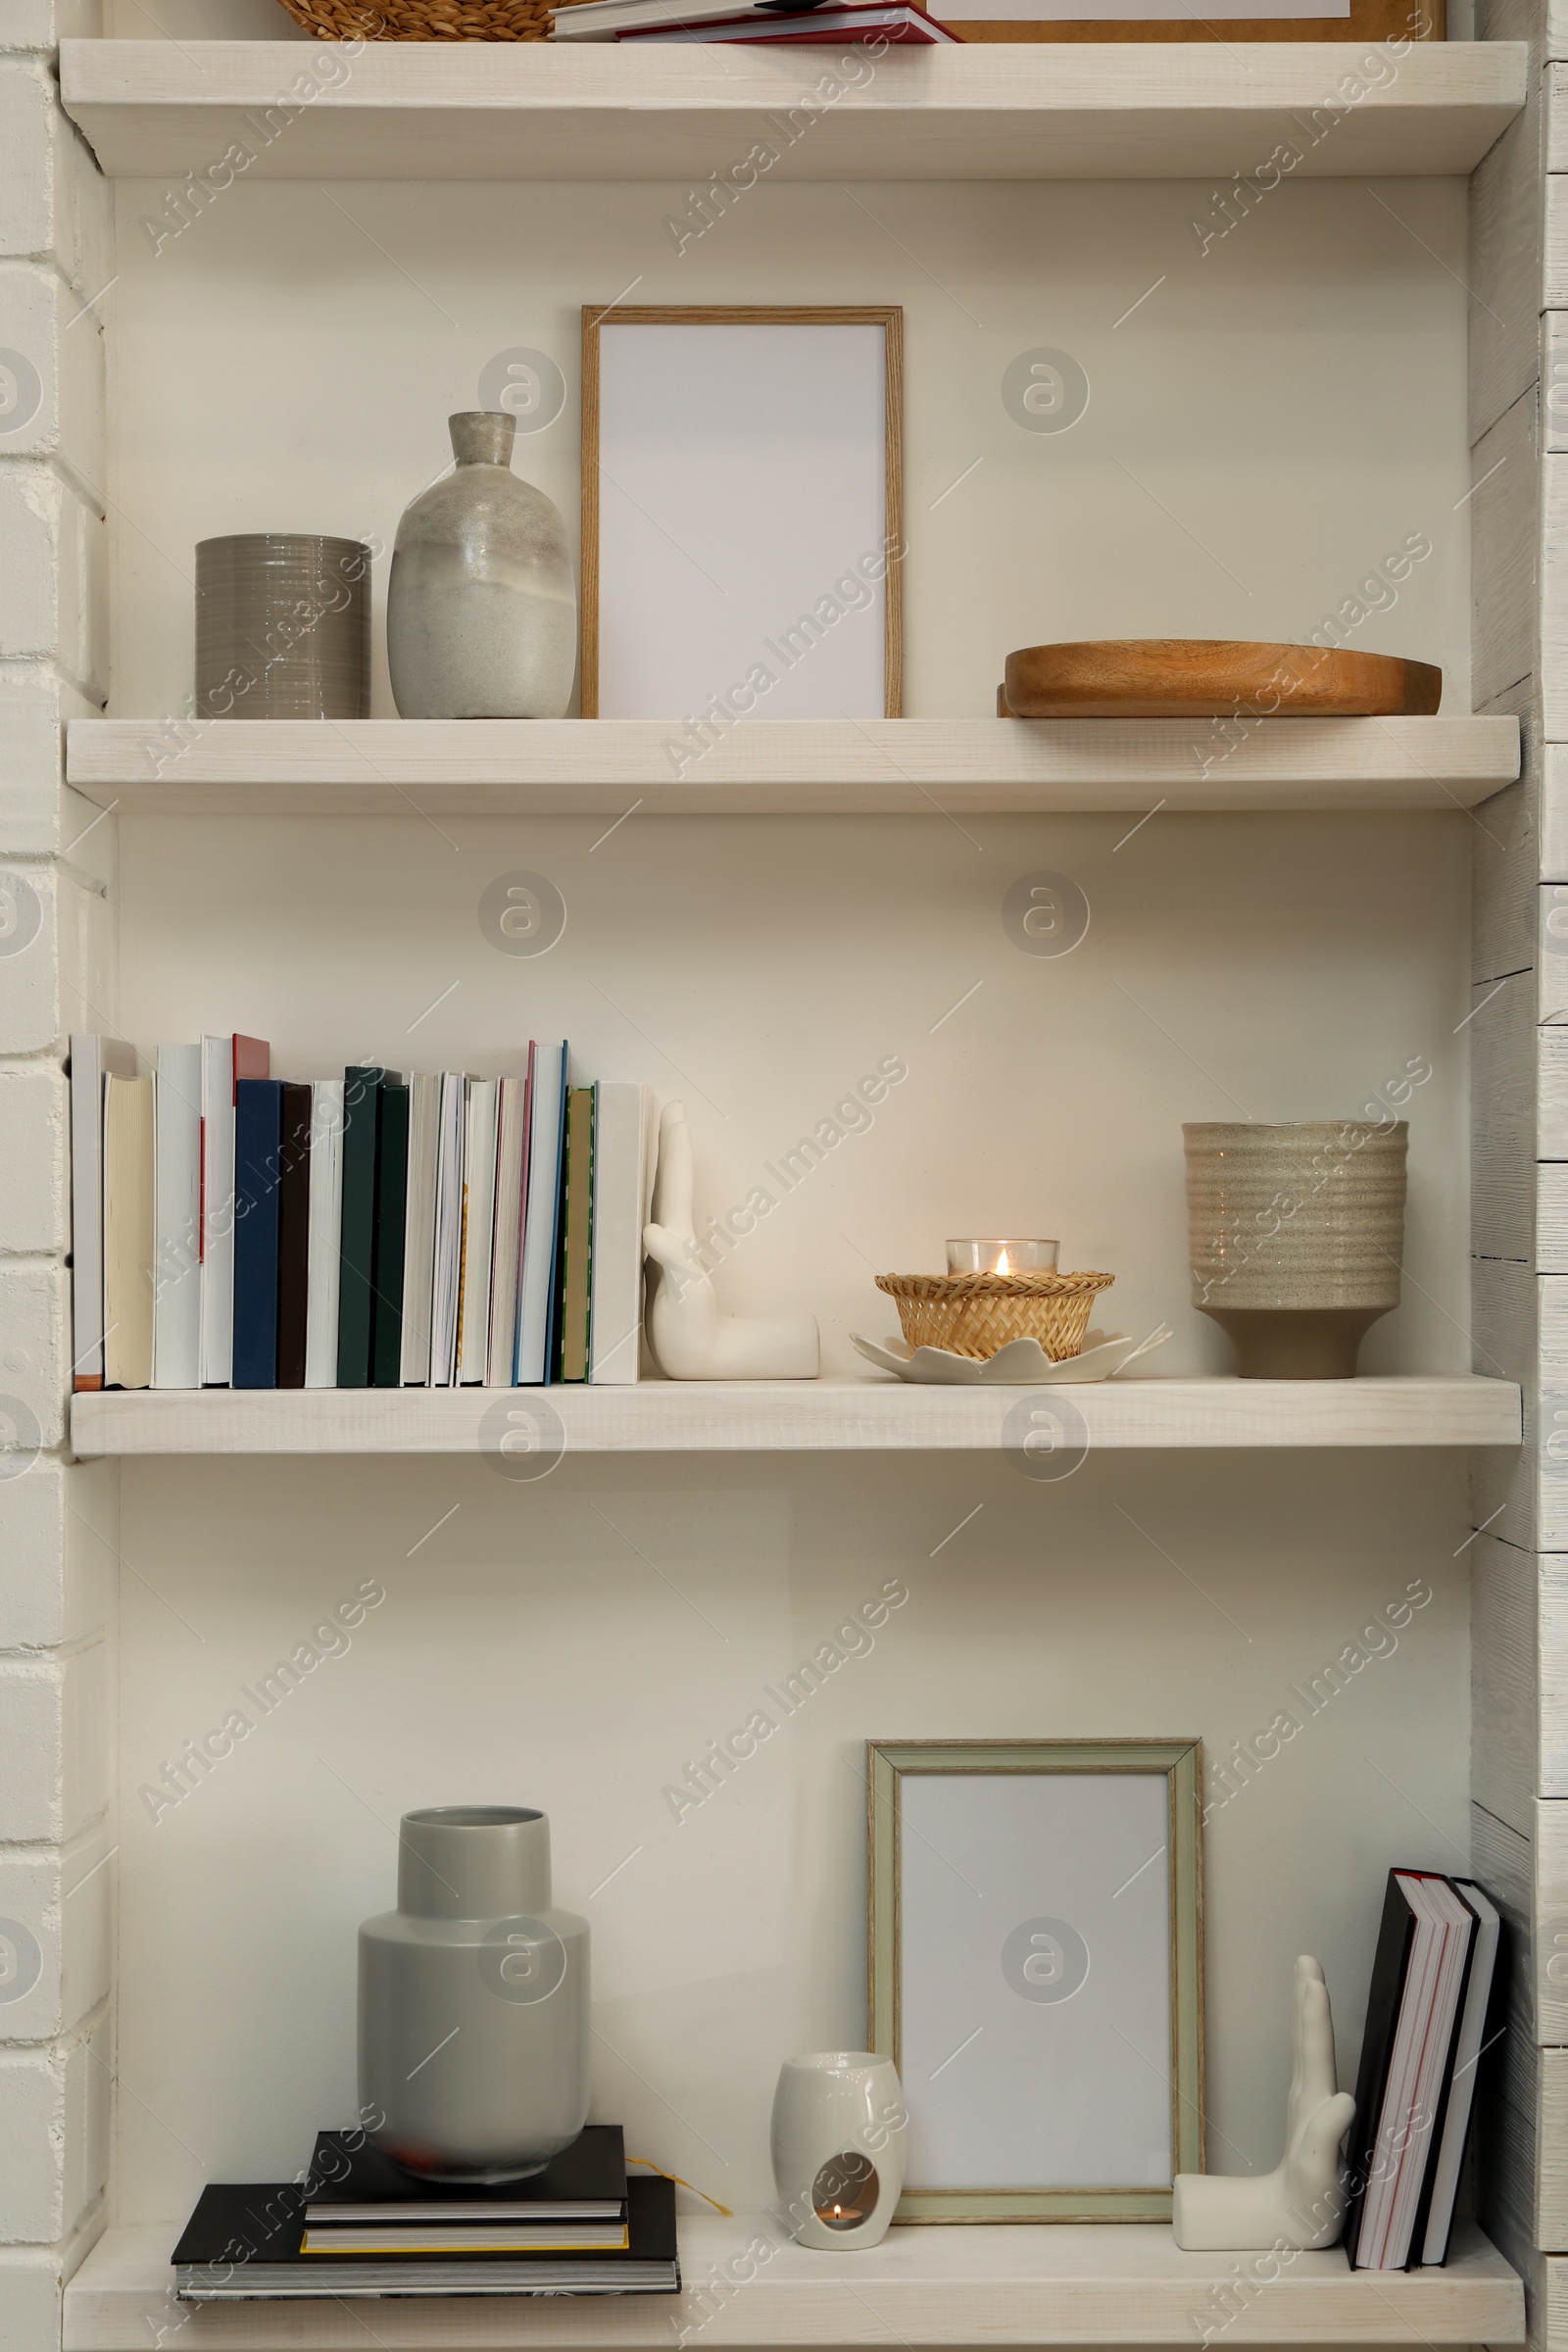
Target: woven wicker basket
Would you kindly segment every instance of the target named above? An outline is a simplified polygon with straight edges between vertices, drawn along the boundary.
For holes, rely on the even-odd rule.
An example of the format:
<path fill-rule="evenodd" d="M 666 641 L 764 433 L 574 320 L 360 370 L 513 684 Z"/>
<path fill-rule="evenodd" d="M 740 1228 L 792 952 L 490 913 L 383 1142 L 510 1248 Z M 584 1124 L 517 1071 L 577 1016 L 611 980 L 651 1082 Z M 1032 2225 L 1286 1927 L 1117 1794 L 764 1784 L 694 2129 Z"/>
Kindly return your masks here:
<path fill-rule="evenodd" d="M 331 41 L 359 39 L 411 42 L 451 41 L 483 42 L 543 40 L 549 36 L 553 9 L 547 0 L 280 0 L 290 17 L 315 37 Z"/>
<path fill-rule="evenodd" d="M 1003 1275 L 984 1273 L 950 1276 L 877 1275 L 877 1287 L 897 1302 L 904 1336 L 910 1349 L 927 1345 L 984 1362 L 1011 1340 L 1032 1336 L 1054 1362 L 1079 1354 L 1097 1296 L 1114 1282 L 1113 1275 L 1097 1272 Z"/>

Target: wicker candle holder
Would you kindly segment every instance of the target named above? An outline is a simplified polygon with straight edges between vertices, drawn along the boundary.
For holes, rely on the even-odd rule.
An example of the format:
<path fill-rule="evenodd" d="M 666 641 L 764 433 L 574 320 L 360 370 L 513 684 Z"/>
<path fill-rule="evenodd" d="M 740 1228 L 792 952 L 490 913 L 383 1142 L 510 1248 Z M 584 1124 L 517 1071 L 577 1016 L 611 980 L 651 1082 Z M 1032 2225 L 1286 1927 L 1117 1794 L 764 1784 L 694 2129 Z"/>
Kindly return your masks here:
<path fill-rule="evenodd" d="M 553 12 L 550 0 L 281 0 L 286 11 L 309 34 L 327 41 L 538 41 L 548 38 Z"/>
<path fill-rule="evenodd" d="M 927 1345 L 984 1362 L 1013 1339 L 1034 1338 L 1054 1362 L 1079 1355 L 1097 1296 L 1113 1284 L 1114 1276 L 1102 1272 L 1005 1274 L 982 1273 L 953 1276 L 878 1275 L 876 1286 L 897 1302 L 904 1337 L 910 1350 Z"/>

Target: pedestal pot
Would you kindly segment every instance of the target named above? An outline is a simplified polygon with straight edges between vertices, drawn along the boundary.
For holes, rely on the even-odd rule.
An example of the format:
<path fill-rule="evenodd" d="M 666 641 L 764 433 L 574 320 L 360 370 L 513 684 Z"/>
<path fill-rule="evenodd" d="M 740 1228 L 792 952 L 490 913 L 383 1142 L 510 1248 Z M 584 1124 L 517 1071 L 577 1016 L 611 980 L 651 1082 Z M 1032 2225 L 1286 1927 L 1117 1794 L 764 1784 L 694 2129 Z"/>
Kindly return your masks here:
<path fill-rule="evenodd" d="M 524 1807 L 448 1807 L 409 1813 L 400 1830 L 398 1909 L 365 1922 L 359 1933 L 359 2082 L 362 2112 L 372 2140 L 407 2169 L 425 2178 L 462 2181 L 517 2180 L 535 2172 L 580 2133 L 588 2110 L 589 1929 L 585 1920 L 552 1905 L 549 1825 L 544 1814 Z"/>

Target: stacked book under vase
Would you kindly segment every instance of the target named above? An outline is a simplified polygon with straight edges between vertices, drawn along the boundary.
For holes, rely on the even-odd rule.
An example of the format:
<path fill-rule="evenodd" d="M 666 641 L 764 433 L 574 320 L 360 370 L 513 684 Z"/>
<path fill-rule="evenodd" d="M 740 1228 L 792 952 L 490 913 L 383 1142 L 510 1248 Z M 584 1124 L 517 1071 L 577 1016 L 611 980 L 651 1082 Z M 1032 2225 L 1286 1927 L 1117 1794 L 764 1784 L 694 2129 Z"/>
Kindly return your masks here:
<path fill-rule="evenodd" d="M 172 2257 L 178 2299 L 200 2303 L 327 2298 L 661 2294 L 680 2290 L 673 2181 L 662 2176 L 628 2176 L 620 2127 L 589 2124 L 571 2145 L 527 2179 L 488 2183 L 433 2181 L 413 2177 L 374 2147 L 361 2130 L 321 2132 L 304 2180 L 272 2184 L 211 2184 L 204 2192 Z"/>

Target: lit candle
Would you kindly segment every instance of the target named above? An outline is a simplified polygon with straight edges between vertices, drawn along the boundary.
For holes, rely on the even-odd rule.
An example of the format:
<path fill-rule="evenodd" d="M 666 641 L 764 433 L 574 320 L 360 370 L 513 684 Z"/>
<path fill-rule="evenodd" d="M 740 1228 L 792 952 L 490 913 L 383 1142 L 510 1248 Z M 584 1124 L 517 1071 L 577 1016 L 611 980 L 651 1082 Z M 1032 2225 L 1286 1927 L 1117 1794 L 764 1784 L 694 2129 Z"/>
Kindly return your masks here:
<path fill-rule="evenodd" d="M 949 1274 L 994 1272 L 1003 1275 L 1056 1271 L 1059 1246 L 1056 1240 L 987 1239 L 949 1239 L 946 1246 Z"/>

